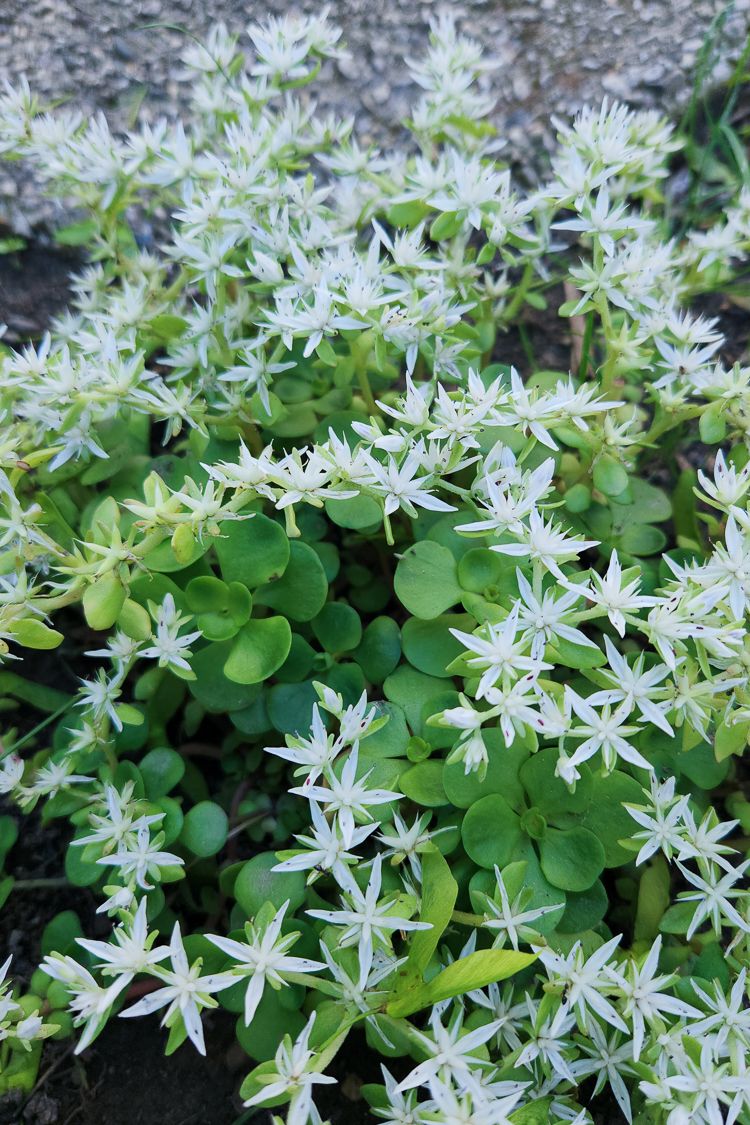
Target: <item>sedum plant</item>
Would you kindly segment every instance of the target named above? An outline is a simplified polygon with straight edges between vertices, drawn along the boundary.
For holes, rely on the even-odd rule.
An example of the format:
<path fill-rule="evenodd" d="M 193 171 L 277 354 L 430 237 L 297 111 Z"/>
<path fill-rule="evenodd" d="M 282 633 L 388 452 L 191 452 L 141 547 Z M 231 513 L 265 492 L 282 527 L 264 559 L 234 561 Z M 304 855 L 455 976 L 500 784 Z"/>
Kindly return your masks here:
<path fill-rule="evenodd" d="M 750 368 L 723 362 L 720 321 L 705 314 L 705 295 L 722 290 L 750 249 L 750 194 L 745 186 L 709 224 L 677 235 L 665 189 L 678 138 L 664 118 L 607 103 L 562 123 L 548 175 L 524 194 L 514 187 L 491 124 L 490 61 L 445 18 L 435 22 L 427 56 L 409 64 L 420 91 L 403 145 L 387 153 L 360 146 L 351 119 L 321 116 L 299 92 L 340 49 L 340 33 L 321 16 L 252 24 L 247 52 L 221 27 L 183 56 L 194 97 L 190 121 L 144 124 L 122 137 L 68 107 L 48 109 L 23 85 L 0 100 L 0 152 L 24 161 L 82 216 L 57 236 L 88 259 L 72 282 L 72 303 L 40 342 L 0 355 L 0 683 L 6 728 L 0 787 L 25 812 L 69 823 L 65 879 L 92 892 L 112 931 L 105 941 L 86 936 L 70 911 L 50 921 L 28 996 L 2 989 L 2 1085 L 32 1081 L 39 1037 L 75 1033 L 80 1052 L 116 1017 L 161 1019 L 167 1049 L 205 1049 L 214 1008 L 232 1013 L 248 1061 L 241 1099 L 292 1125 L 320 1122 L 336 1053 L 351 1035 L 382 1060 L 382 1080 L 363 1087 L 374 1119 L 401 1125 L 618 1121 L 675 1125 L 750 1122 L 747 845 L 750 811 L 739 777 L 750 728 L 748 601 L 750 597 Z M 543 314 L 557 339 L 558 369 L 535 358 L 526 321 Z M 75 693 L 54 673 L 59 658 L 81 676 Z M 526 350 L 521 371 L 504 360 L 516 338 Z"/>

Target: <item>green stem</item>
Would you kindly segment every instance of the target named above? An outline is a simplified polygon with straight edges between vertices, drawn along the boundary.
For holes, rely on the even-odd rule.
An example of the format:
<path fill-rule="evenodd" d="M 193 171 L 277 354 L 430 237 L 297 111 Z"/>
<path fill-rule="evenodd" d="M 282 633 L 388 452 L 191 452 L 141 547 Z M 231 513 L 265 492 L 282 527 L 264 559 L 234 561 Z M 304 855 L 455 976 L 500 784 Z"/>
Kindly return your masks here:
<path fill-rule="evenodd" d="M 72 705 L 73 699 L 67 701 L 51 714 L 41 721 L 25 735 L 10 746 L 6 748 L 0 757 L 0 761 L 10 754 L 15 752 L 21 747 L 34 738 L 40 731 L 44 729 L 68 710 Z"/>
<path fill-rule="evenodd" d="M 533 261 L 530 259 L 526 261 L 522 275 L 512 300 L 505 310 L 502 316 L 502 320 L 506 322 L 511 322 L 523 305 L 533 277 Z"/>
<path fill-rule="evenodd" d="M 582 345 L 582 352 L 578 372 L 579 379 L 584 380 L 588 372 L 591 347 L 593 338 L 594 322 L 594 313 L 590 311 L 587 315 L 586 323 Z"/>
<path fill-rule="evenodd" d="M 373 339 L 373 334 L 371 329 L 362 333 L 352 344 L 352 354 L 355 372 L 361 393 L 370 414 L 378 415 L 380 412 L 374 397 L 367 372 L 368 361 Z"/>
<path fill-rule="evenodd" d="M 459 924 L 474 927 L 478 927 L 484 925 L 485 921 L 485 917 L 472 913 L 454 910 L 451 915 L 451 920 Z"/>
<path fill-rule="evenodd" d="M 59 877 L 47 877 L 16 880 L 13 885 L 13 890 L 28 890 L 50 888 L 56 888 L 69 886 L 69 881 L 64 875 Z"/>
<path fill-rule="evenodd" d="M 340 999 L 341 997 L 341 987 L 333 982 L 313 974 L 290 972 L 284 972 L 284 979 L 291 984 L 300 984 L 307 987 L 312 987 L 317 989 L 327 995 Z"/>

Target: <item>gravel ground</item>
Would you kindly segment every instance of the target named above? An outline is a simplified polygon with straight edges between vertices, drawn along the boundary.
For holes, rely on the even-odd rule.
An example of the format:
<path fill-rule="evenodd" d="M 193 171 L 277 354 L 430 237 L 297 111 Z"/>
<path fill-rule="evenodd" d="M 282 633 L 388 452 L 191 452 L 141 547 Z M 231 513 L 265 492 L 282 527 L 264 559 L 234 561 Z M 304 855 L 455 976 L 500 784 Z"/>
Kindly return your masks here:
<path fill-rule="evenodd" d="M 606 95 L 675 112 L 689 95 L 696 57 L 713 21 L 726 6 L 725 0 L 457 0 L 449 5 L 465 31 L 481 40 L 502 65 L 492 80 L 497 97 L 496 119 L 514 154 L 535 152 L 550 136 L 549 114 L 571 115 L 584 103 Z M 35 90 L 49 100 L 66 98 L 89 113 L 102 108 L 117 126 L 126 126 L 137 104 L 148 118 L 177 113 L 188 97 L 180 78 L 179 56 L 185 37 L 173 28 L 144 28 L 153 22 L 177 25 L 200 37 L 219 19 L 238 32 L 252 19 L 289 10 L 319 11 L 316 0 L 69 0 L 0 0 L 0 75 L 12 81 L 24 72 Z M 402 57 L 418 53 L 425 42 L 428 22 L 444 5 L 423 0 L 332 0 L 330 17 L 343 27 L 351 57 L 330 66 L 315 90 L 320 104 L 349 112 L 355 106 L 363 134 L 387 142 L 397 121 L 407 113 L 413 91 Z M 21 233 L 42 221 L 56 220 L 54 208 L 18 167 L 0 164 L 0 217 Z M 726 78 L 750 28 L 750 0 L 732 0 L 721 38 L 723 59 L 714 70 L 713 81 Z"/>

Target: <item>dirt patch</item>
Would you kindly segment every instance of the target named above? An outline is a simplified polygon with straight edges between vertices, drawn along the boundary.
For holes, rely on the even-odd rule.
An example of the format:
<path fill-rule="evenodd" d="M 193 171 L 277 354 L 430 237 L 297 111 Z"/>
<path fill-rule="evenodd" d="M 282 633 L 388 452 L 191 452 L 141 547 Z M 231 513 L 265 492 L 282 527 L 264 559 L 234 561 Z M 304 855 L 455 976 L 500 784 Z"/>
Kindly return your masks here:
<path fill-rule="evenodd" d="M 69 274 L 81 263 L 77 257 L 44 242 L 31 242 L 25 249 L 0 255 L 0 324 L 7 324 L 7 332 L 3 339 L 14 346 L 42 335 L 52 319 L 66 307 L 70 298 Z"/>

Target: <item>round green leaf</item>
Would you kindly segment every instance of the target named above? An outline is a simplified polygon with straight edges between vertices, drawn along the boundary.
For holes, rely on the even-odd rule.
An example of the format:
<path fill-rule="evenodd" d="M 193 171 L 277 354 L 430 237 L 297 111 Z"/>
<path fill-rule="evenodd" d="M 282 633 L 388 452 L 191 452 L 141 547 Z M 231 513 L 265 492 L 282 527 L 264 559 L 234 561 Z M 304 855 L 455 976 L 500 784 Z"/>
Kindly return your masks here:
<path fill-rule="evenodd" d="M 273 1058 L 281 1039 L 287 1034 L 294 1040 L 305 1026 L 305 1019 L 298 1010 L 289 1010 L 285 1005 L 285 994 L 294 990 L 288 987 L 278 991 L 271 988 L 266 988 L 249 1025 L 245 1024 L 243 1014 L 239 1016 L 236 1023 L 236 1039 L 250 1057 L 259 1062 L 264 1062 Z M 245 982 L 241 987 L 243 997 L 248 985 Z"/>
<path fill-rule="evenodd" d="M 460 761 L 445 764 L 443 770 L 443 782 L 446 793 L 455 807 L 466 809 L 487 795 L 499 793 L 512 808 L 520 808 L 523 802 L 524 790 L 518 778 L 519 770 L 529 756 L 528 749 L 518 737 L 510 748 L 506 747 L 501 732 L 495 729 L 483 730 L 483 740 L 488 753 L 487 773 L 481 781 L 476 771 L 466 774 L 464 763 Z"/>
<path fill-rule="evenodd" d="M 528 797 L 530 805 L 538 807 L 542 814 L 554 823 L 560 818 L 583 812 L 590 805 L 592 792 L 592 782 L 590 770 L 583 764 L 579 771 L 582 777 L 576 782 L 575 791 L 571 792 L 567 785 L 555 773 L 559 753 L 554 749 L 546 749 L 533 754 L 521 767 L 519 777 Z"/>
<path fill-rule="evenodd" d="M 275 521 L 261 514 L 256 514 L 250 519 L 222 523 L 222 535 L 214 542 L 223 579 L 227 582 L 239 581 L 252 589 L 281 577 L 290 559 L 290 544 L 283 527 Z"/>
<path fill-rule="evenodd" d="M 362 626 L 358 613 L 351 606 L 344 602 L 327 602 L 311 623 L 312 631 L 324 649 L 332 654 L 350 651 L 358 646 L 362 638 Z"/>
<path fill-rule="evenodd" d="M 116 621 L 125 601 L 126 592 L 121 582 L 112 571 L 98 578 L 85 589 L 82 600 L 85 618 L 91 629 L 102 630 L 111 628 Z"/>
<path fill-rule="evenodd" d="M 243 865 L 236 877 L 233 894 L 239 905 L 248 917 L 254 917 L 266 902 L 271 902 L 276 909 L 280 909 L 286 900 L 290 900 L 289 913 L 292 914 L 304 903 L 306 886 L 305 874 L 301 872 L 276 872 L 271 869 L 279 862 L 273 852 L 264 852 L 255 856 Z"/>
<path fill-rule="evenodd" d="M 638 782 L 629 775 L 618 769 L 606 776 L 594 775 L 591 787 L 591 801 L 581 822 L 582 826 L 596 835 L 604 849 L 606 867 L 619 866 L 632 860 L 634 853 L 622 847 L 617 841 L 631 835 L 637 826 L 624 807 L 624 803 L 639 804 L 643 802 L 643 792 Z"/>
<path fill-rule="evenodd" d="M 149 751 L 138 764 L 144 786 L 146 797 L 150 800 L 155 800 L 168 794 L 181 780 L 185 771 L 185 763 L 180 754 L 168 747 L 158 747 Z"/>
<path fill-rule="evenodd" d="M 373 684 L 381 684 L 397 667 L 401 654 L 401 643 L 399 626 L 390 618 L 381 616 L 375 618 L 364 630 L 361 642 L 353 655 L 368 681 Z"/>
<path fill-rule="evenodd" d="M 310 621 L 319 613 L 325 603 L 328 592 L 328 584 L 322 564 L 318 555 L 308 544 L 295 540 L 289 545 L 290 551 L 289 562 L 281 577 L 258 588 L 254 598 L 256 604 L 270 606 L 294 621 Z"/>
<path fill-rule="evenodd" d="M 608 900 L 606 890 L 598 878 L 589 888 L 580 892 L 568 892 L 566 898 L 566 910 L 557 925 L 558 931 L 562 933 L 579 933 L 597 926 L 603 919 L 608 907 Z"/>
<path fill-rule="evenodd" d="M 506 558 L 487 548 L 471 548 L 458 562 L 457 574 L 459 583 L 463 590 L 471 593 L 482 594 L 488 591 L 512 594 L 517 592 L 517 586 L 515 572 L 518 560 Z"/>
<path fill-rule="evenodd" d="M 440 807 L 450 803 L 445 793 L 442 782 L 442 762 L 428 760 L 419 763 L 406 770 L 400 777 L 398 782 L 401 792 L 407 797 L 423 807 L 432 808 Z"/>
<path fill-rule="evenodd" d="M 232 641 L 210 644 L 197 651 L 191 660 L 191 667 L 197 678 L 187 684 L 191 693 L 208 712 L 215 713 L 238 711 L 251 705 L 258 695 L 259 688 L 253 684 L 242 684 L 228 679 L 224 672 L 224 666 L 232 649 Z"/>
<path fill-rule="evenodd" d="M 396 595 L 408 611 L 416 617 L 427 620 L 437 617 L 459 601 L 462 593 L 457 577 L 457 568 L 455 558 L 447 548 L 430 540 L 422 540 L 412 545 L 401 558 L 397 566 L 394 581 Z"/>
<path fill-rule="evenodd" d="M 232 645 L 231 651 L 224 665 L 224 672 L 228 679 L 241 684 L 252 684 L 259 683 L 269 678 L 285 662 L 291 646 L 291 629 L 285 617 L 276 616 L 257 620 L 252 620 L 242 627 Z"/>
<path fill-rule="evenodd" d="M 188 608 L 193 613 L 205 613 L 220 612 L 226 608 L 229 596 L 229 589 L 226 583 L 217 577 L 210 575 L 202 575 L 190 580 L 185 589 L 185 596 Z"/>
<path fill-rule="evenodd" d="M 410 737 L 403 711 L 397 704 L 386 702 L 379 702 L 374 705 L 377 715 L 388 715 L 388 721 L 381 727 L 370 734 L 366 734 L 360 741 L 361 752 L 372 758 L 392 758 L 403 757 Z"/>
<path fill-rule="evenodd" d="M 424 673 L 439 677 L 449 677 L 448 665 L 464 651 L 464 646 L 450 632 L 451 628 L 469 631 L 474 627 L 473 619 L 464 614 L 446 614 L 429 621 L 412 618 L 406 621 L 402 629 L 402 643 L 404 654 L 411 665 Z"/>
<path fill-rule="evenodd" d="M 600 875 L 605 865 L 605 853 L 602 845 L 593 833 L 583 828 L 560 830 L 550 827 L 542 840 L 538 842 L 542 872 L 552 885 L 566 891 L 583 891 L 588 889 Z"/>
<path fill-rule="evenodd" d="M 213 801 L 202 801 L 191 808 L 185 816 L 180 838 L 180 842 L 194 854 L 201 857 L 211 856 L 219 852 L 226 842 L 228 827 L 228 818 L 223 809 Z"/>
<path fill-rule="evenodd" d="M 63 639 L 63 634 L 49 627 L 42 622 L 35 618 L 27 618 L 12 625 L 12 635 L 14 640 L 23 647 L 38 650 L 50 650 L 59 646 Z"/>
<path fill-rule="evenodd" d="M 317 702 L 318 696 L 311 680 L 297 683 L 282 683 L 274 685 L 267 694 L 267 712 L 271 725 L 281 733 L 306 733 L 310 726 L 313 705 Z"/>
<path fill-rule="evenodd" d="M 605 454 L 595 462 L 593 470 L 593 481 L 596 488 L 607 496 L 614 497 L 624 492 L 628 485 L 628 473 L 622 464 L 614 458 Z"/>
<path fill-rule="evenodd" d="M 661 551 L 667 543 L 666 535 L 658 528 L 650 524 L 631 523 L 625 527 L 618 538 L 618 546 L 621 551 L 634 556 L 647 556 L 655 554 Z"/>
<path fill-rule="evenodd" d="M 382 522 L 382 510 L 376 501 L 371 497 L 362 494 L 347 500 L 328 500 L 325 504 L 326 513 L 333 523 L 341 527 L 354 530 L 360 530 L 377 526 Z"/>
<path fill-rule="evenodd" d="M 521 830 L 518 816 L 500 794 L 489 794 L 474 803 L 468 810 L 462 822 L 461 833 L 464 848 L 471 859 L 481 867 L 491 869 L 495 865 L 502 867 L 510 861 L 513 852 L 521 838 Z"/>

